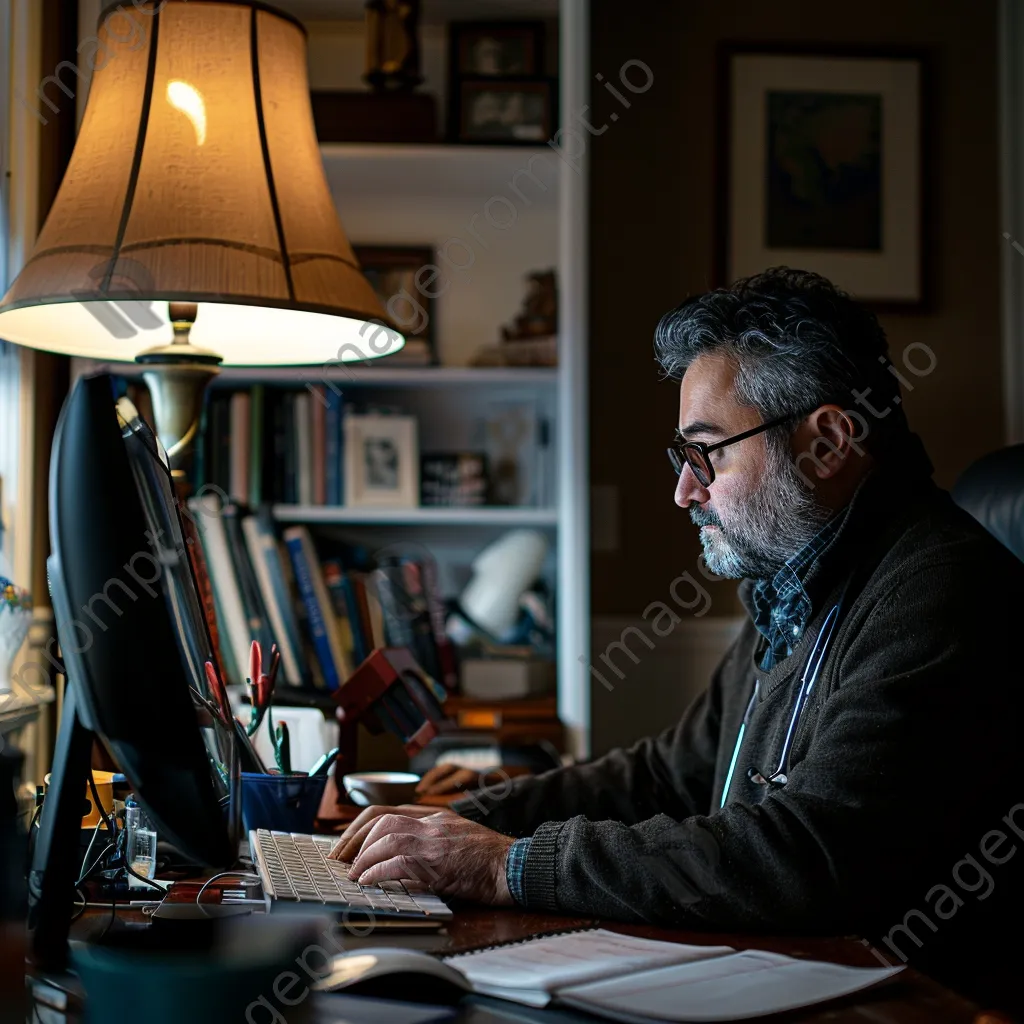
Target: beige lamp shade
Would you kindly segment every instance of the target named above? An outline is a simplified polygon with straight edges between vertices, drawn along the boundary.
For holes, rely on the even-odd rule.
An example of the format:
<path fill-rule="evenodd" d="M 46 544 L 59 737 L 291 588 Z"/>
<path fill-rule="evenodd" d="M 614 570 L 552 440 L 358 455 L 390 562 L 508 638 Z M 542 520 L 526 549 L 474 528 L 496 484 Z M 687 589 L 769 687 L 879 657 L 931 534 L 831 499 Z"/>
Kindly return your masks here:
<path fill-rule="evenodd" d="M 31 256 L 0 305 L 0 337 L 32 347 L 98 359 L 133 359 L 139 352 L 173 342 L 167 302 L 198 303 L 190 343 L 217 353 L 228 366 L 305 365 L 372 358 L 398 351 L 404 343 L 360 269 L 342 227 L 323 170 L 310 107 L 304 30 L 297 21 L 255 0 L 124 0 L 101 15 L 91 89 L 78 140 L 58 195 Z"/>

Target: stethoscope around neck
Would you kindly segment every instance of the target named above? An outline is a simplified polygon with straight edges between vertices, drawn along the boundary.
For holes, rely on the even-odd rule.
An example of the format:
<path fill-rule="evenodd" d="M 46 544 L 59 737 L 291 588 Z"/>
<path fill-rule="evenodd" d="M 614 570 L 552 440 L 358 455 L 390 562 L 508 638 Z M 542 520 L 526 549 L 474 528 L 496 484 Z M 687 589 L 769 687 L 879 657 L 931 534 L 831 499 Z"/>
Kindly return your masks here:
<path fill-rule="evenodd" d="M 837 624 L 844 594 L 830 610 L 816 638 L 804 668 L 799 688 L 776 771 L 767 774 L 755 767 L 748 768 L 747 777 L 754 783 L 771 787 L 782 787 L 788 782 L 789 760 L 798 722 L 819 675 Z M 746 730 L 759 696 L 760 678 L 755 680 L 754 689 L 739 728 L 721 798 L 720 808 L 725 806 Z"/>

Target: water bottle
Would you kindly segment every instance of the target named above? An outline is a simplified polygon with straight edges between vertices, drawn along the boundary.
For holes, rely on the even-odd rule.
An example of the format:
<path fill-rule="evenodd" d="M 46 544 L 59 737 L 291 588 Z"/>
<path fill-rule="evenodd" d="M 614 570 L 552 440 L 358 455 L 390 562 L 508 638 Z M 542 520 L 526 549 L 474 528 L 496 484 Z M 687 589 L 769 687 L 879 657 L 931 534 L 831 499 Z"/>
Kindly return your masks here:
<path fill-rule="evenodd" d="M 133 795 L 128 795 L 125 805 L 126 849 L 127 862 L 134 873 L 128 873 L 128 888 L 152 888 L 136 876 L 144 878 L 153 878 L 156 866 L 156 849 L 157 835 Z"/>

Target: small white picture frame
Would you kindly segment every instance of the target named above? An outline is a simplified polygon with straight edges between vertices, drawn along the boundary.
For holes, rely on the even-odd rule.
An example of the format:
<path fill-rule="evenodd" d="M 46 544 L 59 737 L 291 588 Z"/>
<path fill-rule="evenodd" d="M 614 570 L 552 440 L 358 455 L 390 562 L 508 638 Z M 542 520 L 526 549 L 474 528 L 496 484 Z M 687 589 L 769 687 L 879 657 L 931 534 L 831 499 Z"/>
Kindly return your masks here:
<path fill-rule="evenodd" d="M 411 416 L 351 414 L 345 417 L 345 487 L 346 505 L 353 507 L 410 508 L 419 506 L 419 461 L 417 419 Z"/>

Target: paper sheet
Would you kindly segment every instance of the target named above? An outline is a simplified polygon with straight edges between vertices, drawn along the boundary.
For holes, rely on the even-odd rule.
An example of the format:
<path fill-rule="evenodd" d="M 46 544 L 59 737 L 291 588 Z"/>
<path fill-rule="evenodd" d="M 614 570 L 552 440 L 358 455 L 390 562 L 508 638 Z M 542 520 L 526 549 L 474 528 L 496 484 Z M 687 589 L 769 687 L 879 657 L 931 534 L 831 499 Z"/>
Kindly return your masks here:
<path fill-rule="evenodd" d="M 904 968 L 853 968 L 816 961 L 799 960 L 774 953 L 753 950 L 722 957 L 615 978 L 560 991 L 556 1001 L 620 1021 L 710 1022 L 740 1020 L 785 1011 L 844 996 L 889 979 Z"/>
<path fill-rule="evenodd" d="M 476 991 L 502 990 L 503 996 L 511 990 L 545 992 L 614 974 L 621 975 L 670 963 L 680 963 L 732 953 L 732 947 L 691 945 L 638 938 L 601 929 L 574 933 L 564 933 L 519 944 L 445 958 L 446 962 L 462 972 Z"/>

